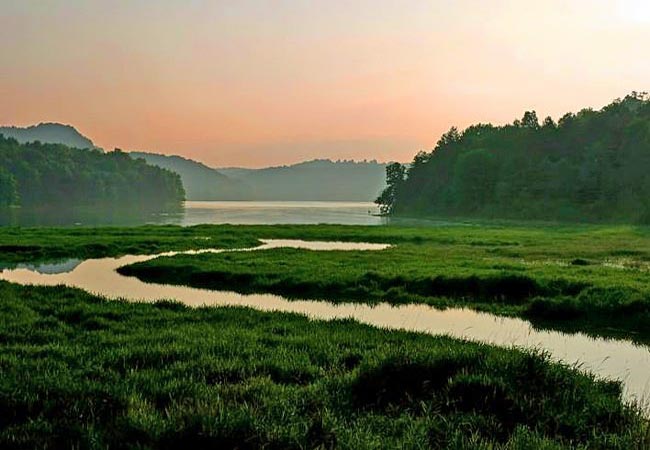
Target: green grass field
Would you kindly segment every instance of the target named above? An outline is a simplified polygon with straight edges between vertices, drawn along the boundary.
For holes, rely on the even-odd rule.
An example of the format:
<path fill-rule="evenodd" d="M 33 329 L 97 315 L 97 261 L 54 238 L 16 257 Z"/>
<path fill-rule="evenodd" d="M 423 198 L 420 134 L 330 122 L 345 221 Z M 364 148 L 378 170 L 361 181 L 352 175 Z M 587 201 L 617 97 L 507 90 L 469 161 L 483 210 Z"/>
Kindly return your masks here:
<path fill-rule="evenodd" d="M 297 315 L 258 312 L 241 308 L 212 308 L 190 309 L 170 302 L 151 305 L 106 301 L 74 289 L 25 287 L 0 283 L 0 448 L 278 448 L 432 448 L 479 449 L 635 449 L 648 444 L 647 423 L 635 408 L 622 403 L 619 383 L 599 381 L 548 360 L 541 355 L 413 333 L 384 331 L 350 322 L 314 322 Z"/>
<path fill-rule="evenodd" d="M 19 262 L 50 261 L 65 258 L 90 258 L 120 256 L 126 254 L 149 254 L 175 250 L 183 250 L 209 247 L 232 248 L 254 246 L 260 243 L 248 233 L 243 233 L 230 229 L 222 229 L 205 226 L 186 228 L 174 226 L 140 226 L 129 228 L 112 227 L 92 228 L 30 228 L 8 227 L 0 228 L 0 263 L 7 265 Z"/>
<path fill-rule="evenodd" d="M 242 308 L 187 308 L 169 301 L 151 305 L 109 301 L 66 287 L 25 287 L 1 282 L 0 297 L 0 448 L 437 448 L 466 449 L 650 449 L 648 422 L 636 407 L 623 402 L 619 383 L 597 379 L 548 360 L 544 355 L 412 333 L 381 330 L 347 321 L 320 322 L 289 314 L 257 312 Z M 442 307 L 466 306 L 502 314 L 524 316 L 552 327 L 586 330 L 646 341 L 649 318 L 650 229 L 627 227 L 550 227 L 483 224 L 422 228 L 329 226 L 224 226 L 75 229 L 0 229 L 0 261 L 6 266 L 71 257 L 82 258 L 212 247 L 227 248 L 252 247 L 264 238 L 384 242 L 394 245 L 385 251 L 319 252 L 290 249 L 167 257 L 124 268 L 122 272 L 154 281 L 253 292 L 273 292 L 295 297 L 334 301 L 380 302 L 422 302 Z"/>

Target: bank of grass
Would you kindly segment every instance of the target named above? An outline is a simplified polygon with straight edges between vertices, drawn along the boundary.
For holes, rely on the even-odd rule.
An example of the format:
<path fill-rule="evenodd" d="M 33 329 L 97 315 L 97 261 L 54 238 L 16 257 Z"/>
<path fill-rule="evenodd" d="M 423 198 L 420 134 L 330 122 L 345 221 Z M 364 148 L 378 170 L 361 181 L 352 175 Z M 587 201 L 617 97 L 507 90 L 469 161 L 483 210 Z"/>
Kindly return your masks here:
<path fill-rule="evenodd" d="M 543 355 L 406 332 L 385 331 L 347 321 L 315 322 L 297 315 L 261 312 L 240 308 L 187 308 L 167 301 L 153 305 L 106 301 L 75 289 L 27 287 L 0 282 L 0 448 L 264 448 L 291 449 L 314 448 L 593 449 L 623 449 L 648 448 L 647 424 L 635 407 L 622 403 L 619 383 L 599 380 L 548 360 Z"/>
<path fill-rule="evenodd" d="M 16 263 L 67 258 L 85 258 L 203 248 L 241 248 L 259 245 L 258 239 L 271 238 L 382 242 L 394 244 L 393 248 L 380 252 L 314 252 L 287 249 L 257 252 L 163 258 L 120 270 L 150 281 L 236 290 L 242 292 L 272 292 L 288 296 L 336 301 L 385 302 L 397 303 L 412 302 L 428 303 L 439 307 L 465 306 L 501 314 L 523 316 L 542 326 L 650 341 L 650 228 L 628 226 L 550 225 L 483 222 L 479 223 L 446 224 L 428 227 L 317 225 L 237 226 L 146 226 L 127 228 L 0 228 L 0 263 L 6 267 Z"/>
<path fill-rule="evenodd" d="M 32 228 L 8 227 L 0 228 L 0 264 L 7 265 L 24 262 L 47 261 L 66 258 L 88 258 L 111 257 L 129 254 L 149 254 L 175 250 L 184 250 L 204 248 L 239 248 L 259 245 L 259 241 L 249 233 L 236 230 L 232 227 L 223 228 L 206 226 L 187 227 L 173 226 L 152 226 L 135 227 L 67 228 L 50 228 L 46 227 Z"/>
<path fill-rule="evenodd" d="M 483 222 L 432 225 L 430 226 L 364 226 L 342 225 L 202 225 L 187 227 L 168 225 L 149 225 L 133 227 L 36 227 L 32 228 L 0 227 L 0 262 L 22 262 L 59 257 L 98 257 L 122 255 L 128 253 L 148 253 L 175 250 L 217 247 L 231 248 L 248 247 L 259 244 L 258 239 L 285 239 L 328 240 L 355 242 L 403 243 L 418 244 L 431 243 L 443 246 L 466 246 L 488 249 L 493 253 L 503 252 L 508 256 L 516 257 L 519 253 L 523 256 L 547 259 L 572 256 L 572 259 L 609 258 L 623 259 L 637 257 L 644 261 L 650 261 L 650 227 L 579 225 L 556 225 Z"/>
<path fill-rule="evenodd" d="M 383 242 L 392 243 L 393 247 L 383 251 L 341 251 L 321 252 L 293 249 L 277 249 L 254 252 L 237 252 L 218 254 L 184 255 L 157 259 L 121 268 L 119 272 L 149 281 L 237 291 L 242 293 L 269 292 L 289 297 L 339 301 L 406 303 L 425 303 L 440 307 L 464 306 L 495 313 L 525 317 L 540 325 L 553 328 L 585 331 L 595 334 L 630 338 L 644 342 L 650 342 L 650 229 L 643 227 L 578 226 L 574 227 L 458 225 L 432 228 L 318 226 L 260 227 L 242 227 L 239 232 L 262 238 L 291 238 Z"/>
<path fill-rule="evenodd" d="M 563 245 L 571 243 L 571 235 L 578 233 L 585 235 L 596 233 L 609 235 L 608 247 L 620 240 L 634 246 L 645 241 L 645 234 L 638 228 L 557 227 L 474 224 L 466 224 L 429 227 L 367 226 L 333 225 L 206 225 L 187 227 L 168 225 L 150 225 L 131 227 L 36 227 L 30 228 L 0 227 L 0 263 L 29 262 L 59 258 L 92 258 L 117 256 L 127 254 L 148 254 L 166 251 L 216 247 L 221 248 L 240 248 L 258 245 L 261 238 L 380 242 L 385 243 L 428 243 L 486 246 L 491 244 L 497 246 L 518 245 L 520 241 L 531 243 L 540 238 L 546 241 L 559 239 Z"/>

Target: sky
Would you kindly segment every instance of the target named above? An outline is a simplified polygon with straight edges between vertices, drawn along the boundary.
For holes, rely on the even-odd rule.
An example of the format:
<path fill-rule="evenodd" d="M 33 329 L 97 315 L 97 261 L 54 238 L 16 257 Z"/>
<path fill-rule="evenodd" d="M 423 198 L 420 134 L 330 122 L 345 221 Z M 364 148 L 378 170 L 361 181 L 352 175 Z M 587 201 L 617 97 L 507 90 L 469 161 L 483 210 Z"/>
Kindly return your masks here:
<path fill-rule="evenodd" d="M 555 117 L 587 107 L 598 108 L 633 91 L 650 90 L 650 59 L 646 55 L 650 37 L 650 2 L 646 0 L 546 0 L 542 2 L 497 0 L 267 0 L 151 0 L 0 0 L 0 124 L 21 126 L 50 121 L 71 124 L 101 147 L 184 155 L 216 167 L 231 166 L 261 167 L 321 158 L 409 162 L 417 151 L 432 149 L 441 134 L 453 126 L 464 127 L 477 122 L 503 124 L 522 116 L 525 110 L 536 110 L 539 117 Z"/>

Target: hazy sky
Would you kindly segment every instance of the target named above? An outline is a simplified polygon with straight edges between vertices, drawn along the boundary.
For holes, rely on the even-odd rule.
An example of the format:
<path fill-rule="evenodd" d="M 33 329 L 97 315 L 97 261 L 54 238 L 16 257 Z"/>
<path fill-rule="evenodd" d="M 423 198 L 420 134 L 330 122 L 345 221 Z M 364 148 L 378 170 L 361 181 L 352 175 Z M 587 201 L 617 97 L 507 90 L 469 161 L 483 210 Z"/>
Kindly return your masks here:
<path fill-rule="evenodd" d="M 214 165 L 264 166 L 320 157 L 410 161 L 417 150 L 432 148 L 441 133 L 453 125 L 463 127 L 475 122 L 508 123 L 528 109 L 553 117 L 588 106 L 599 107 L 634 90 L 650 90 L 650 0 L 507 1 L 503 0 L 377 0 L 245 1 L 0 0 L 0 124 L 26 125 L 48 120 L 72 124 L 102 147 L 181 154 Z"/>

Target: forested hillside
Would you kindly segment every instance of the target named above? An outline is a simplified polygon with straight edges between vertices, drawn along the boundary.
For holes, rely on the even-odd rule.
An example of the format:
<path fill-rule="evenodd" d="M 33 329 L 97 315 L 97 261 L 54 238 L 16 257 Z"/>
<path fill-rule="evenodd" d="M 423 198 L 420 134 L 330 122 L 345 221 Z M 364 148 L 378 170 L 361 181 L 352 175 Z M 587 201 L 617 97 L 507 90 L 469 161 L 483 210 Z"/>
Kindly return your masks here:
<path fill-rule="evenodd" d="M 182 202 L 185 193 L 178 174 L 147 164 L 143 159 L 135 160 L 119 150 L 106 153 L 96 150 L 84 150 L 72 148 L 59 144 L 43 144 L 39 142 L 23 144 L 14 139 L 0 136 L 0 206 L 70 206 L 85 205 L 92 206 L 111 205 L 152 209 Z"/>
<path fill-rule="evenodd" d="M 130 152 L 131 157 L 144 158 L 148 163 L 177 172 L 181 177 L 187 193 L 188 200 L 228 200 L 251 201 L 372 201 L 377 192 L 385 186 L 384 173 L 386 165 L 373 161 L 347 161 L 315 160 L 289 165 L 257 169 L 243 168 L 211 168 L 199 162 L 177 156 L 169 156 L 152 153 L 138 152 Z"/>
<path fill-rule="evenodd" d="M 189 200 L 240 200 L 251 195 L 244 183 L 226 176 L 216 170 L 196 161 L 175 155 L 169 156 L 160 154 L 141 152 L 129 152 L 130 156 L 134 158 L 142 158 L 150 164 L 178 173 L 181 178 Z"/>
<path fill-rule="evenodd" d="M 40 124 L 22 128 L 13 126 L 0 127 L 0 134 L 8 138 L 14 138 L 20 143 L 25 143 L 39 141 L 43 143 L 59 143 L 69 147 L 85 149 L 90 148 L 96 148 L 91 140 L 83 135 L 72 126 L 56 123 L 40 123 Z"/>
<path fill-rule="evenodd" d="M 633 93 L 621 100 L 617 100 L 600 110 L 584 109 L 576 114 L 566 114 L 556 123 L 549 117 L 540 123 L 534 111 L 526 112 L 521 120 L 505 126 L 478 124 L 461 131 L 454 128 L 443 135 L 432 152 L 418 153 L 409 167 L 391 165 L 388 169 L 388 186 L 377 200 L 386 212 L 399 215 L 453 216 L 580 221 L 614 221 L 650 224 L 650 103 L 646 94 Z"/>

